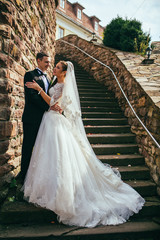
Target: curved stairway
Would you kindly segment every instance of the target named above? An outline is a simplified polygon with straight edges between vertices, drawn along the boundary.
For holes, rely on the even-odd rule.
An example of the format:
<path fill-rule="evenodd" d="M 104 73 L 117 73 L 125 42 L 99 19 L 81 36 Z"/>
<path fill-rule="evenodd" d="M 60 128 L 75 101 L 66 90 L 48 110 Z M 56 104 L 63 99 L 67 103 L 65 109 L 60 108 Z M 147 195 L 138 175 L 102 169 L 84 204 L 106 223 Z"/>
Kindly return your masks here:
<path fill-rule="evenodd" d="M 87 136 L 97 156 L 104 164 L 107 163 L 114 167 L 117 167 L 121 174 L 122 179 L 138 191 L 145 199 L 146 203 L 140 213 L 133 215 L 127 223 L 117 226 L 105 226 L 92 229 L 85 229 L 74 227 L 70 227 L 59 224 L 56 223 L 56 217 L 52 212 L 41 208 L 37 208 L 31 204 L 23 201 L 5 202 L 1 209 L 0 216 L 1 223 L 0 230 L 0 239 L 70 239 L 99 239 L 159 239 L 160 231 L 160 200 L 156 194 L 156 184 L 151 180 L 149 170 L 145 165 L 144 158 L 139 154 L 135 136 L 130 130 L 127 119 L 123 114 L 115 98 L 113 93 L 108 91 L 106 87 L 99 84 L 74 62 L 78 89 L 80 97 L 83 121 L 84 123 Z M 55 60 L 64 59 L 63 57 L 57 56 Z"/>

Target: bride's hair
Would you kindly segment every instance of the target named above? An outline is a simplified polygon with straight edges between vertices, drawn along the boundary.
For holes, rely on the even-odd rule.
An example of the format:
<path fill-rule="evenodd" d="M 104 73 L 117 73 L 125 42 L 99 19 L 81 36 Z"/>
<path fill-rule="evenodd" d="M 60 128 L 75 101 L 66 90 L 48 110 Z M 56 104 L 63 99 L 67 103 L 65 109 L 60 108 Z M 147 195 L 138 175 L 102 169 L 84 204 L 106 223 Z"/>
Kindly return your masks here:
<path fill-rule="evenodd" d="M 61 60 L 60 62 L 62 66 L 62 70 L 65 71 L 67 71 L 67 66 L 68 66 L 67 62 Z"/>

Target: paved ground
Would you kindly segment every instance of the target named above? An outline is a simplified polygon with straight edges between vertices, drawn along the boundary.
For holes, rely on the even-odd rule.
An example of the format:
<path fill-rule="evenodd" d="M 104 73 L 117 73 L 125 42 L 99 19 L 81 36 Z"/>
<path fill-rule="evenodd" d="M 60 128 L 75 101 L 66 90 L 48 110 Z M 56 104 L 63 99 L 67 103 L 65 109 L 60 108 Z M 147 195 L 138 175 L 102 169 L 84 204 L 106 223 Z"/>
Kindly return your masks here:
<path fill-rule="evenodd" d="M 159 107 L 160 107 L 160 42 L 157 42 L 153 51 L 150 58 L 154 60 L 154 64 L 141 64 L 144 59 L 144 57 L 130 53 L 126 52 L 120 52 L 116 51 L 116 54 L 126 67 L 129 71 L 151 98 L 155 104 Z"/>
<path fill-rule="evenodd" d="M 138 233 L 139 239 L 141 233 L 143 237 L 146 236 L 145 239 L 153 239 L 153 229 L 154 231 L 154 237 L 156 237 L 156 231 L 158 236 L 160 230 L 159 228 L 159 224 L 145 220 L 140 222 L 137 221 L 133 222 L 128 222 L 121 225 L 115 226 L 100 226 L 92 229 L 88 228 L 69 227 L 62 224 L 56 224 L 52 223 L 48 224 L 37 224 L 26 225 L 24 224 L 0 226 L 0 239 L 28 239 L 40 238 L 41 239 L 53 239 L 50 237 L 56 237 L 56 239 L 113 239 L 129 239 L 133 235 L 135 240 Z"/>

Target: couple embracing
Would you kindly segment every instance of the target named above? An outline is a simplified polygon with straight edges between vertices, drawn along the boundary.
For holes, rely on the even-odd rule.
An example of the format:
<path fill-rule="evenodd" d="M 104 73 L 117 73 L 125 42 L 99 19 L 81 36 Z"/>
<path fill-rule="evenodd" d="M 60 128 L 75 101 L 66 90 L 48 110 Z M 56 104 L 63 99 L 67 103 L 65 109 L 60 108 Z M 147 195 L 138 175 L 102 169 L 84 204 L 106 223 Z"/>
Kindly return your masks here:
<path fill-rule="evenodd" d="M 133 188 L 123 182 L 117 174 L 112 169 L 109 165 L 105 166 L 98 160 L 90 145 L 86 136 L 81 116 L 80 102 L 75 78 L 74 65 L 70 62 L 61 61 L 56 64 L 53 73 L 54 77 L 53 82 L 49 83 L 45 72 L 49 65 L 49 56 L 44 53 L 37 53 L 37 60 L 38 67 L 34 70 L 26 73 L 24 78 L 25 92 L 25 106 L 22 120 L 23 124 L 24 136 L 22 150 L 21 175 L 24 180 L 24 198 L 32 203 L 51 210 L 57 214 L 59 222 L 72 226 L 89 227 L 94 227 L 98 225 L 115 225 L 123 223 L 132 215 L 139 212 L 145 201 Z"/>

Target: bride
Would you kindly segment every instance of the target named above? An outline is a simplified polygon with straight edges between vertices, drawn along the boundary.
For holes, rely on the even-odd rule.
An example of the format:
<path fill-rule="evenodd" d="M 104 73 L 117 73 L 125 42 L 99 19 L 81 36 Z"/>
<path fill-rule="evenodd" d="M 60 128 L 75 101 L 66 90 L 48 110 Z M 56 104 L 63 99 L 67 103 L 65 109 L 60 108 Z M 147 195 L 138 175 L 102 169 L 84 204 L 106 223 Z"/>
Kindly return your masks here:
<path fill-rule="evenodd" d="M 49 97 L 35 81 L 26 83 L 27 87 L 37 90 L 37 94 L 41 94 L 42 98 L 51 106 L 58 102 L 58 104 L 63 109 L 64 115 L 56 111 L 50 110 L 44 114 L 37 137 L 33 151 L 29 167 L 24 184 L 24 197 L 30 202 L 51 210 L 57 214 L 59 222 L 69 225 L 74 225 L 84 227 L 94 227 L 98 225 L 115 225 L 123 223 L 132 215 L 139 212 L 145 201 L 135 190 L 121 180 L 119 176 L 115 173 L 109 165 L 105 166 L 98 160 L 87 139 L 81 117 L 81 113 L 79 97 L 77 89 L 73 64 L 69 62 L 60 61 L 54 69 L 54 81 L 57 77 L 57 83 L 49 89 Z"/>

